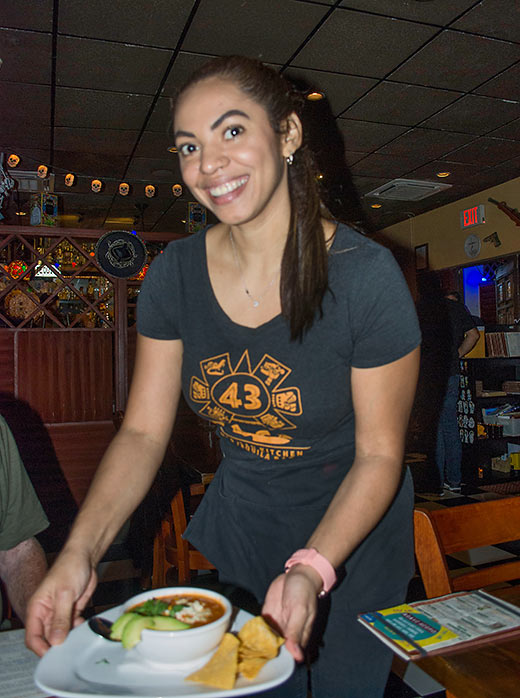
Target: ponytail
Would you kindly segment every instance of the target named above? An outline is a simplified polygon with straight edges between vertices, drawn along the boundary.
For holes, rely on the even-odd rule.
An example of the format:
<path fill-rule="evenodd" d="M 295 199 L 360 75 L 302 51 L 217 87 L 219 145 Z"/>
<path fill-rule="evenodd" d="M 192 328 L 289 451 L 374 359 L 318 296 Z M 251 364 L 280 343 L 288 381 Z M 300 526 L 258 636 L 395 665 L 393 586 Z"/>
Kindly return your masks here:
<path fill-rule="evenodd" d="M 291 207 L 290 226 L 282 259 L 280 289 L 282 314 L 289 325 L 291 339 L 301 341 L 306 331 L 310 329 L 317 315 L 322 316 L 322 301 L 328 286 L 328 274 L 327 251 L 322 222 L 322 205 L 319 194 L 314 161 L 310 151 L 304 143 L 294 154 L 293 164 L 288 165 L 289 171 L 288 177 Z M 241 56 L 224 56 L 210 60 L 195 71 L 179 91 L 179 95 L 194 84 L 210 77 L 219 77 L 234 83 L 251 99 L 262 106 L 266 111 L 273 129 L 277 133 L 283 133 L 283 125 L 292 112 L 299 114 L 303 111 L 303 98 L 282 75 L 257 60 Z"/>

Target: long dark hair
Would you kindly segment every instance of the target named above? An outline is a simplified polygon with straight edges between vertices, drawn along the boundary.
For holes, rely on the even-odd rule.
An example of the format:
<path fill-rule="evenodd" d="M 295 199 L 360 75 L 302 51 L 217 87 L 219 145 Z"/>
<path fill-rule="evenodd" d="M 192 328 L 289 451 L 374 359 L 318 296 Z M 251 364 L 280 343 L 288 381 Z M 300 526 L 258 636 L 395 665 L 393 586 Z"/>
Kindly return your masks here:
<path fill-rule="evenodd" d="M 287 167 L 291 207 L 290 228 L 283 255 L 281 269 L 280 290 L 282 314 L 289 324 L 292 339 L 302 339 L 305 332 L 312 326 L 317 313 L 322 314 L 322 301 L 328 286 L 328 255 L 321 218 L 326 211 L 320 200 L 316 168 L 312 154 L 304 140 L 303 144 L 294 154 L 293 163 Z M 196 83 L 211 77 L 219 77 L 235 84 L 244 94 L 265 108 L 273 129 L 278 134 L 284 134 L 288 117 L 294 112 L 300 116 L 303 110 L 303 98 L 286 79 L 274 70 L 257 60 L 241 56 L 226 56 L 212 59 L 196 70 L 180 90 L 179 95 Z"/>

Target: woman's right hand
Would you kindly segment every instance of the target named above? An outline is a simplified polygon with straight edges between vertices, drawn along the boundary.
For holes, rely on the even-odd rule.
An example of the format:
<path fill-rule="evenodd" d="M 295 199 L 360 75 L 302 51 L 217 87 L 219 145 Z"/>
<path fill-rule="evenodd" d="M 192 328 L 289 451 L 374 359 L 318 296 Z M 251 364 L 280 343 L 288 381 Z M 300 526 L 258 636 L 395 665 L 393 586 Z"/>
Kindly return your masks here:
<path fill-rule="evenodd" d="M 70 629 L 83 622 L 82 613 L 90 598 L 97 584 L 97 576 L 87 556 L 71 551 L 64 550 L 60 555 L 29 601 L 26 620 L 26 646 L 41 657 L 51 646 L 60 644 L 65 640 Z"/>

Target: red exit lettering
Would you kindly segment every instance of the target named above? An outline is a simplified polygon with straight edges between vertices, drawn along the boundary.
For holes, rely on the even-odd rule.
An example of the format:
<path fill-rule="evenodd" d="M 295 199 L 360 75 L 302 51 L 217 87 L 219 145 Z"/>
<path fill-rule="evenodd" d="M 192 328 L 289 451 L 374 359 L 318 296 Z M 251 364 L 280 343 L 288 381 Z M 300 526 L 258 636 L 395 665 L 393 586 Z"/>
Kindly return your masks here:
<path fill-rule="evenodd" d="M 477 223 L 477 213 L 478 207 L 473 207 L 475 208 L 469 209 L 464 211 L 464 226 L 468 226 L 473 225 Z"/>

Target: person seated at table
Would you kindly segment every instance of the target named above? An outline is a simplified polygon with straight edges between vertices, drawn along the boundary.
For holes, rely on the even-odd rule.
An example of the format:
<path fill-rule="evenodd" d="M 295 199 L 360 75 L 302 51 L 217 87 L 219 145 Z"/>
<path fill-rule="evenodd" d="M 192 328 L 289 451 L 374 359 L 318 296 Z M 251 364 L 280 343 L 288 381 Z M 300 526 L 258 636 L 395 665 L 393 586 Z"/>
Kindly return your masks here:
<path fill-rule="evenodd" d="M 12 607 L 19 619 L 24 622 L 29 599 L 45 575 L 47 568 L 47 563 L 44 551 L 35 536 L 48 527 L 49 523 L 22 462 L 15 440 L 4 418 L 0 414 L 0 578 L 4 584 Z M 0 621 L 3 613 L 1 595 L 0 597 Z"/>

